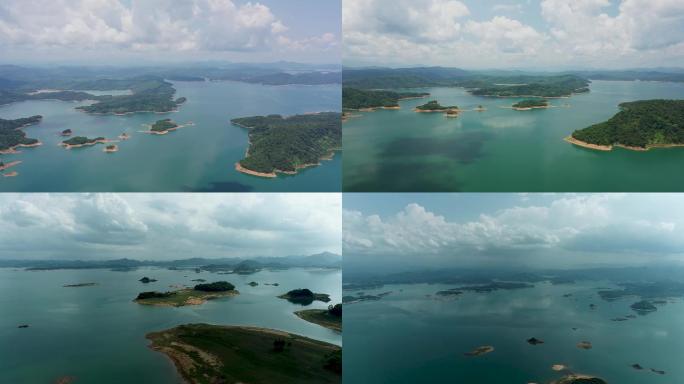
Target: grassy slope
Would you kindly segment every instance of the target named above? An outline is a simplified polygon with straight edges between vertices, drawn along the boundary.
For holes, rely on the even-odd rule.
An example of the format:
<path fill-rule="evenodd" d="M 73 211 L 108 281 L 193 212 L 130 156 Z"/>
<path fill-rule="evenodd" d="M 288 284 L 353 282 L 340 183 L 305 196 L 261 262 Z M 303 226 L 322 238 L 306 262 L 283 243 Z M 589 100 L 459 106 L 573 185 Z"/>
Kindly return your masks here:
<path fill-rule="evenodd" d="M 258 328 L 230 326 L 216 326 L 204 324 L 189 324 L 159 332 L 150 333 L 146 337 L 152 341 L 151 347 L 169 356 L 186 379 L 190 384 L 219 383 L 234 383 L 238 382 L 254 384 L 263 383 L 341 383 L 341 376 L 323 367 L 328 354 L 342 351 L 338 346 L 283 332 Z M 273 351 L 273 342 L 277 339 L 283 339 L 291 343 L 283 352 Z"/>

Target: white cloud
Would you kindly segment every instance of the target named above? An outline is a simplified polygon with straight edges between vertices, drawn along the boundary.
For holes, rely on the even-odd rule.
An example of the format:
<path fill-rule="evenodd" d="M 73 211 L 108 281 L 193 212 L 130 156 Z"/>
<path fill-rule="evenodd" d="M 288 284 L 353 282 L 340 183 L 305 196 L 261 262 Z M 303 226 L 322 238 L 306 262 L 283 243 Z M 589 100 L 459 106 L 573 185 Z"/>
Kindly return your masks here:
<path fill-rule="evenodd" d="M 110 258 L 125 257 L 141 259 L 163 259 L 196 257 L 267 256 L 283 256 L 293 254 L 308 254 L 326 251 L 341 252 L 341 203 L 339 194 L 245 194 L 197 194 L 25 194 L 0 196 L 0 258 Z"/>
<path fill-rule="evenodd" d="M 396 214 L 386 217 L 345 210 L 343 244 L 345 255 L 395 255 L 398 260 L 429 255 L 440 255 L 448 260 L 456 261 L 480 254 L 489 257 L 526 257 L 532 254 L 540 254 L 552 259 L 557 256 L 567 256 L 567 252 L 575 252 L 601 254 L 660 255 L 684 254 L 684 238 L 679 213 L 672 211 L 673 198 L 660 198 L 657 203 L 649 203 L 641 198 L 615 194 L 593 194 L 589 195 L 562 195 L 545 204 L 527 204 L 508 208 L 492 213 L 483 213 L 475 220 L 448 220 L 416 203 L 410 204 Z M 640 213 L 632 212 L 630 206 L 640 200 L 645 205 L 638 209 L 651 210 L 651 215 L 643 217 Z"/>
<path fill-rule="evenodd" d="M 238 5 L 232 0 L 133 0 L 130 7 L 122 0 L 4 0 L 0 5 L 0 46 L 28 48 L 67 48 L 77 50 L 95 50 L 118 49 L 140 51 L 170 51 L 240 52 L 265 51 L 280 47 L 278 41 L 285 38 L 290 28 L 265 5 L 254 1 Z M 333 44 L 337 41 L 325 41 L 320 43 Z"/>

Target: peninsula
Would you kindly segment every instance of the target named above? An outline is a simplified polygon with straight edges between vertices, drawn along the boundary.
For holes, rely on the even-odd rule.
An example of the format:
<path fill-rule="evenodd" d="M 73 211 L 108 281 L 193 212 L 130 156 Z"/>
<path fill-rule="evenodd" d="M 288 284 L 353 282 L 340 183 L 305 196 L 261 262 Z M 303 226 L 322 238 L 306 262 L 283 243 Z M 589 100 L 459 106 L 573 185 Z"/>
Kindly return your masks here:
<path fill-rule="evenodd" d="M 402 100 L 427 97 L 430 93 L 420 92 L 398 92 L 383 90 L 364 90 L 348 87 L 344 87 L 342 93 L 343 110 L 371 111 L 379 108 L 386 109 L 400 109 L 398 102 Z"/>
<path fill-rule="evenodd" d="M 243 326 L 219 326 L 203 324 L 187 324 L 162 331 L 149 333 L 145 337 L 151 341 L 150 348 L 166 355 L 172 360 L 178 371 L 189 384 L 219 383 L 302 383 L 306 384 L 323 383 L 341 383 L 341 348 L 335 345 L 278 330 Z"/>
<path fill-rule="evenodd" d="M 679 147 L 684 145 L 684 100 L 643 100 L 619 104 L 620 111 L 607 121 L 574 131 L 566 140 L 573 144 L 587 148 L 598 150 L 609 151 L 616 147 L 639 151 L 643 151 L 653 148 Z"/>
<path fill-rule="evenodd" d="M 37 139 L 27 138 L 25 133 L 22 128 L 38 123 L 42 121 L 42 116 L 38 115 L 29 117 L 11 120 L 0 119 L 0 153 L 11 153 L 16 152 L 15 149 L 19 147 L 32 147 L 42 145 Z"/>
<path fill-rule="evenodd" d="M 250 175 L 274 178 L 279 173 L 293 175 L 303 168 L 320 165 L 320 160 L 333 158 L 335 150 L 340 149 L 342 145 L 341 114 L 334 112 L 323 112 L 312 114 L 298 115 L 287 117 L 279 115 L 258 116 L 233 119 L 231 123 L 249 130 L 249 145 L 244 158 L 234 165 L 236 170 Z"/>
<path fill-rule="evenodd" d="M 342 303 L 328 306 L 328 309 L 313 309 L 298 311 L 294 314 L 302 319 L 338 332 L 342 332 Z"/>
<path fill-rule="evenodd" d="M 224 297 L 237 296 L 239 293 L 232 284 L 223 281 L 204 284 L 198 284 L 191 288 L 187 288 L 166 292 L 159 292 L 153 291 L 140 293 L 134 301 L 141 305 L 164 306 L 170 306 L 177 307 L 189 305 L 200 305 L 204 303 L 208 300 Z"/>
<path fill-rule="evenodd" d="M 309 305 L 314 301 L 330 302 L 329 294 L 315 293 L 308 289 L 304 288 L 305 289 L 295 289 L 288 292 L 277 297 L 280 298 L 285 299 L 293 303 L 305 305 Z"/>
<path fill-rule="evenodd" d="M 181 98 L 174 100 L 175 90 L 171 83 L 155 77 L 137 77 L 139 78 L 113 80 L 107 79 L 96 80 L 85 84 L 78 84 L 79 88 L 103 90 L 129 90 L 133 93 L 129 95 L 107 96 L 99 96 L 94 99 L 98 101 L 94 104 L 75 108 L 87 113 L 98 114 L 109 114 L 122 115 L 140 112 L 152 112 L 163 113 L 178 110 L 178 105 L 186 101 Z"/>

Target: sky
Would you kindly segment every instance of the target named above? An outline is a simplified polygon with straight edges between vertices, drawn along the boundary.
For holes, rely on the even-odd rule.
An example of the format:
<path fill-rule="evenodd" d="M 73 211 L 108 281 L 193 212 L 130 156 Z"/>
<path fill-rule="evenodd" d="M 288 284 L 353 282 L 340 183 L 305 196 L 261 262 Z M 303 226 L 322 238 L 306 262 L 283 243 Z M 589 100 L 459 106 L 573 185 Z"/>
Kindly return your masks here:
<path fill-rule="evenodd" d="M 22 194 L 2 193 L 0 197 L 0 259 L 23 260 L 36 259 L 45 260 L 56 259 L 103 260 L 121 258 L 144 260 L 169 260 L 201 257 L 205 258 L 308 255 L 324 252 L 341 253 L 341 195 L 332 193 L 318 194 L 297 193 L 271 194 L 238 193 L 234 194 Z"/>
<path fill-rule="evenodd" d="M 571 268 L 682 264 L 684 260 L 684 195 L 676 194 L 437 194 L 345 194 L 343 200 L 343 252 L 345 265 L 374 267 L 378 265 L 416 267 L 470 267 Z"/>
<path fill-rule="evenodd" d="M 294 1 L 270 0 L 247 1 L 243 0 L 1 0 L 0 5 L 0 61 L 7 63 L 126 64 L 133 62 L 140 64 L 153 63 L 214 60 L 244 62 L 269 62 L 283 60 L 301 62 L 334 64 L 340 62 L 341 48 L 341 0 L 298 0 Z"/>
<path fill-rule="evenodd" d="M 684 67 L 684 0 L 675 0 L 344 0 L 343 5 L 344 65 L 361 66 L 375 65 L 396 67 L 422 65 L 433 65 L 474 69 L 610 69 L 660 67 Z"/>

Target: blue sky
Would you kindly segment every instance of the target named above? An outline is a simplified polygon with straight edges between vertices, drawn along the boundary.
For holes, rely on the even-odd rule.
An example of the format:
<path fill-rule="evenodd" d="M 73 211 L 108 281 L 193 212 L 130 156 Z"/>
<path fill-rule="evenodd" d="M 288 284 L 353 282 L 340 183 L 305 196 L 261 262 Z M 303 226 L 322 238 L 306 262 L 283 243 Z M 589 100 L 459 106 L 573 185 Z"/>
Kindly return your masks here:
<path fill-rule="evenodd" d="M 571 267 L 635 265 L 684 262 L 684 196 L 676 194 L 413 194 L 345 194 L 343 198 L 343 246 L 345 262 L 378 262 L 402 265 L 449 266 L 467 266 L 487 264 L 503 266 Z"/>
<path fill-rule="evenodd" d="M 339 63 L 341 51 L 341 1 L 299 0 L 295 2 L 270 0 L 251 1 L 239 0 L 106 0 L 96 1 L 74 0 L 3 0 L 0 4 L 0 52 L 3 62 L 58 62 L 77 63 L 88 62 L 100 64 L 151 63 L 214 60 L 263 62 L 283 60 L 316 63 Z"/>
<path fill-rule="evenodd" d="M 344 64 L 352 66 L 375 65 L 400 66 L 435 65 L 479 69 L 568 69 L 601 68 L 614 69 L 648 67 L 684 67 L 684 34 L 675 32 L 684 30 L 684 1 L 674 0 L 412 0 L 345 0 L 343 4 Z"/>

